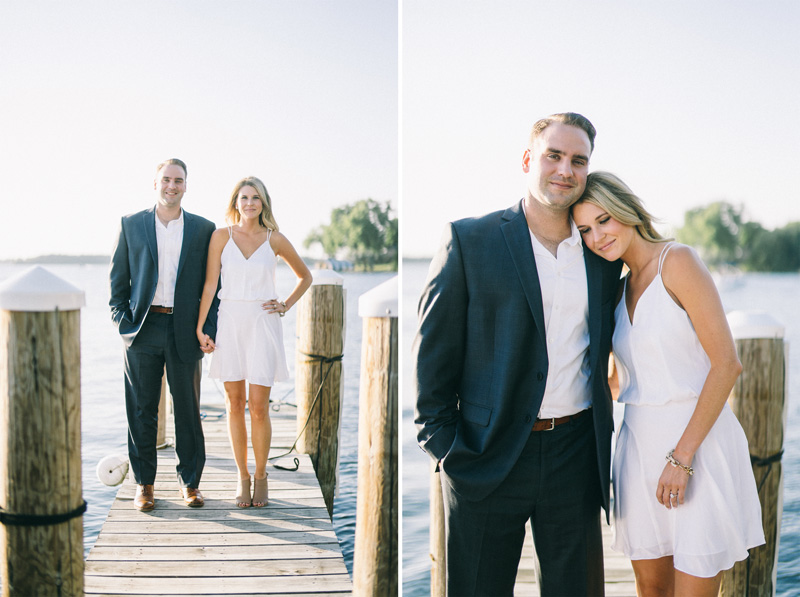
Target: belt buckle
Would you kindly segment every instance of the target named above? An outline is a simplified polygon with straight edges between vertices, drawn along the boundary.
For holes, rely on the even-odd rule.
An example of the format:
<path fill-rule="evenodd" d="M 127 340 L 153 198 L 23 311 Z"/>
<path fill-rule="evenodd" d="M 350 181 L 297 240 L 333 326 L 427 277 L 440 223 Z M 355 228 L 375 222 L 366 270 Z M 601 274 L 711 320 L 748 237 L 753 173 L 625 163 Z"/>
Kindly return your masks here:
<path fill-rule="evenodd" d="M 546 429 L 542 430 L 545 431 L 550 431 L 554 430 L 555 426 L 555 417 L 551 417 L 550 420 L 550 427 Z"/>

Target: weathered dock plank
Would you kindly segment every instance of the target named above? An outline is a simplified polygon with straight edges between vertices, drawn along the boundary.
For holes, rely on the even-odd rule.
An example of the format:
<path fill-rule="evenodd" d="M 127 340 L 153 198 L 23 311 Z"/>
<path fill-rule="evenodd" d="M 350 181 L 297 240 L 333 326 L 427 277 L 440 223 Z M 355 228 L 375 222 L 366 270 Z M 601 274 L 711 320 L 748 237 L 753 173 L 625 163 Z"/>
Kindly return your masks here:
<path fill-rule="evenodd" d="M 610 548 L 614 532 L 611 527 L 603 523 L 603 538 L 605 585 L 605 597 L 636 597 L 634 574 L 629 560 L 619 553 Z M 530 524 L 528 524 L 526 530 L 526 537 L 514 592 L 517 597 L 538 597 L 540 593 L 535 568 L 536 564 Z"/>
<path fill-rule="evenodd" d="M 352 593 L 352 585 L 309 456 L 292 454 L 281 461 L 285 465 L 298 458 L 298 471 L 282 471 L 269 466 L 270 486 L 269 506 L 262 508 L 237 508 L 234 503 L 236 468 L 229 449 L 223 405 L 204 405 L 207 460 L 200 488 L 205 498 L 204 508 L 187 508 L 182 502 L 174 472 L 174 451 L 171 447 L 160 451 L 155 490 L 156 508 L 150 512 L 138 512 L 131 506 L 136 487 L 129 477 L 121 487 L 98 538 L 86 561 L 85 590 L 86 595 L 204 595 L 339 595 Z M 277 413 L 271 413 L 273 428 L 272 454 L 282 454 L 288 450 L 295 438 L 295 416 L 289 408 Z"/>

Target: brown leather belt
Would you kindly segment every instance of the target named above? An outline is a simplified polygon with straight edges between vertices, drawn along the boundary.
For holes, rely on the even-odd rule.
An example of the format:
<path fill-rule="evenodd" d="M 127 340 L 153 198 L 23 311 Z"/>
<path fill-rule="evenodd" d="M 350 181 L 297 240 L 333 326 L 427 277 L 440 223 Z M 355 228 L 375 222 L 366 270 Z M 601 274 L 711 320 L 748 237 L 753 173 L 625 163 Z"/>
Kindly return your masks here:
<path fill-rule="evenodd" d="M 538 419 L 533 423 L 532 431 L 549 431 L 554 429 L 555 427 L 579 418 L 589 411 L 586 409 L 575 414 L 556 418 Z"/>
<path fill-rule="evenodd" d="M 165 314 L 172 314 L 173 312 L 173 308 L 171 307 L 155 306 L 150 306 L 149 309 L 150 312 Z"/>

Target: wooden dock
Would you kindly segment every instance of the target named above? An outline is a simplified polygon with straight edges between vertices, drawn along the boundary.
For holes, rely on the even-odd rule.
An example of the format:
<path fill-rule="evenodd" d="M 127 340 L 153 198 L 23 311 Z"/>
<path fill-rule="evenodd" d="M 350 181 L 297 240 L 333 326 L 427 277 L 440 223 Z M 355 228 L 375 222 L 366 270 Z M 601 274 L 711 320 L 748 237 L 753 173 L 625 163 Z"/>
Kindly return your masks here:
<path fill-rule="evenodd" d="M 605 582 L 605 597 L 637 597 L 633 570 L 629 560 L 620 553 L 611 549 L 612 528 L 603 522 L 603 539 Z M 515 588 L 515 596 L 520 597 L 538 597 L 540 594 L 535 567 L 535 559 L 530 522 L 526 529 L 526 536 Z"/>
<path fill-rule="evenodd" d="M 193 595 L 339 595 L 352 593 L 352 585 L 309 456 L 296 454 L 284 459 L 278 464 L 291 464 L 293 456 L 300 460 L 299 471 L 282 471 L 269 466 L 269 505 L 264 508 L 237 508 L 233 502 L 237 472 L 228 441 L 224 405 L 203 404 L 207 459 L 200 487 L 205 499 L 205 507 L 189 508 L 183 505 L 175 477 L 174 448 L 160 450 L 155 492 L 156 508 L 150 512 L 138 512 L 131 506 L 136 486 L 129 476 L 121 487 L 98 538 L 87 559 L 85 577 L 85 595 Z M 290 448 L 296 436 L 295 409 L 285 406 L 278 412 L 271 411 L 273 430 L 271 455 L 283 454 Z"/>

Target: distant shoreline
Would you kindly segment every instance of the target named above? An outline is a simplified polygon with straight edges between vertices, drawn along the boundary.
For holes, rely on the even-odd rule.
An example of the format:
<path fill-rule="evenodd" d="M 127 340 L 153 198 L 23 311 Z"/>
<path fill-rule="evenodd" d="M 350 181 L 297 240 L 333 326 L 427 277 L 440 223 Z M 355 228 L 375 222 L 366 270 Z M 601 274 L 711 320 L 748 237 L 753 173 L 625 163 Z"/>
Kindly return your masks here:
<path fill-rule="evenodd" d="M 44 255 L 35 257 L 20 259 L 1 259 L 0 263 L 7 264 L 108 264 L 110 261 L 110 255 Z"/>
<path fill-rule="evenodd" d="M 79 265 L 90 265 L 99 264 L 108 265 L 111 259 L 110 255 L 72 255 L 50 254 L 30 258 L 8 259 L 0 259 L 0 264 L 29 265 L 45 264 L 58 265 L 70 264 Z M 321 260 L 307 257 L 300 257 L 310 267 Z M 287 266 L 281 259 L 278 266 Z"/>

